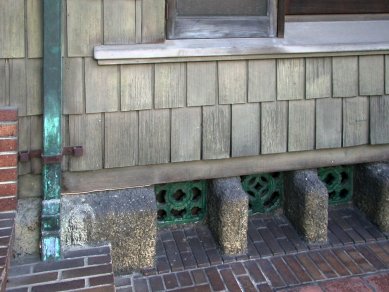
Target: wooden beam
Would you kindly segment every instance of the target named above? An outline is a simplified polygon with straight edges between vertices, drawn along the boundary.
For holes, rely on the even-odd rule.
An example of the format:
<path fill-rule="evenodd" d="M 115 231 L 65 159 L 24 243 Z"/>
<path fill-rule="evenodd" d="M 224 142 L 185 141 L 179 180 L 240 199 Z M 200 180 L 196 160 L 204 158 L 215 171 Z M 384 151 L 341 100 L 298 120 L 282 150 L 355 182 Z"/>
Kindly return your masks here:
<path fill-rule="evenodd" d="M 165 164 L 146 166 L 140 166 L 100 170 L 96 171 L 78 172 L 64 172 L 63 183 L 62 193 L 66 195 L 127 188 L 173 182 L 236 176 L 266 172 L 285 171 L 341 165 L 346 165 L 389 160 L 389 145 L 376 145 L 374 146 L 362 146 L 356 147 L 309 151 L 238 158 Z"/>

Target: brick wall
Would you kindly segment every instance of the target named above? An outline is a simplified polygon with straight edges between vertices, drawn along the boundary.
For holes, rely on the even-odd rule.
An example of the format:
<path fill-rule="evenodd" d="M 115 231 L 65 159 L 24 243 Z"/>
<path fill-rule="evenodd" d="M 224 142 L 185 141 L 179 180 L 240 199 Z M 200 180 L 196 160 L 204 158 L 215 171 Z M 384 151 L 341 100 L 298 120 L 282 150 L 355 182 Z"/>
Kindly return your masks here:
<path fill-rule="evenodd" d="M 17 158 L 18 141 L 17 136 L 18 128 L 17 109 L 12 107 L 0 107 L 0 212 L 16 210 L 17 196 Z"/>

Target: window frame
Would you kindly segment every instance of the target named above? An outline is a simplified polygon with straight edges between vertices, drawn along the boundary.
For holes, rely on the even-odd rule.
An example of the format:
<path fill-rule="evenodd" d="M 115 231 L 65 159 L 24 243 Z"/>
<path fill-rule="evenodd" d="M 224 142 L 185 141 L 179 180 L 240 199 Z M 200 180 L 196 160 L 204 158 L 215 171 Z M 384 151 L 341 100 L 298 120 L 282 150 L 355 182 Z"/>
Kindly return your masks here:
<path fill-rule="evenodd" d="M 170 40 L 189 39 L 211 39 L 234 38 L 246 38 L 269 37 L 283 37 L 284 21 L 284 0 L 267 0 L 267 16 L 249 17 L 235 16 L 223 17 L 223 20 L 226 24 L 224 34 L 222 30 L 217 33 L 205 30 L 197 32 L 193 31 L 181 32 L 177 32 L 176 28 L 176 24 L 184 18 L 190 23 L 191 20 L 199 22 L 204 21 L 205 27 L 208 25 L 216 27 L 217 22 L 222 18 L 217 16 L 213 17 L 183 17 L 180 18 L 176 16 L 177 4 L 177 0 L 166 0 L 166 39 Z M 247 25 L 247 29 L 236 33 L 228 29 L 229 21 L 231 24 L 231 28 L 234 21 L 238 21 L 247 22 L 243 25 Z M 266 30 L 262 29 L 258 26 L 258 30 L 254 32 L 252 30 L 254 22 L 259 21 L 258 25 L 266 25 Z"/>

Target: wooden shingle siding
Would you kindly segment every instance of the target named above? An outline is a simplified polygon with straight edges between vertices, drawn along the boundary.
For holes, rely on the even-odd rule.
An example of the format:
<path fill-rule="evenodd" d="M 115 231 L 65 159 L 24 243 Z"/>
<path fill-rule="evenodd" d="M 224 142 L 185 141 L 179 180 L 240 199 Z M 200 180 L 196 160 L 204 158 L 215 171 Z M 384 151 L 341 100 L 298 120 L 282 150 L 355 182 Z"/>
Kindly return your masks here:
<path fill-rule="evenodd" d="M 21 58 L 25 56 L 25 0 L 1 0 L 0 5 L 0 58 Z"/>
<path fill-rule="evenodd" d="M 276 102 L 266 102 L 261 104 L 261 154 L 279 153 L 287 152 L 287 138 L 288 106 L 288 101 L 278 101 Z"/>
<path fill-rule="evenodd" d="M 135 0 L 135 9 L 136 13 L 135 26 L 135 35 L 136 43 L 142 43 L 142 6 L 143 0 Z"/>
<path fill-rule="evenodd" d="M 37 115 L 42 114 L 43 108 L 42 109 L 43 92 L 42 88 L 43 72 L 43 64 L 42 59 L 29 59 L 26 61 L 27 89 L 27 115 Z"/>
<path fill-rule="evenodd" d="M 68 57 L 87 56 L 92 56 L 94 46 L 102 44 L 103 40 L 102 0 L 67 0 L 67 29 L 68 51 Z"/>
<path fill-rule="evenodd" d="M 359 95 L 380 95 L 384 94 L 384 87 L 385 89 L 384 80 L 384 58 L 381 54 L 376 56 L 359 56 Z"/>
<path fill-rule="evenodd" d="M 251 102 L 255 102 L 276 101 L 276 60 L 271 59 L 269 60 L 254 60 L 248 62 L 248 101 Z"/>
<path fill-rule="evenodd" d="M 85 109 L 84 94 L 84 80 L 83 69 L 84 63 L 82 58 L 65 58 L 63 65 L 63 114 L 80 114 L 84 113 Z"/>
<path fill-rule="evenodd" d="M 26 0 L 27 6 L 27 32 L 28 58 L 38 58 L 42 57 L 43 53 L 43 1 L 41 0 Z"/>
<path fill-rule="evenodd" d="M 135 43 L 136 39 L 135 34 L 136 27 L 135 26 L 135 22 L 136 18 L 135 13 L 135 0 L 104 0 L 104 44 L 128 44 Z"/>
<path fill-rule="evenodd" d="M 105 113 L 105 133 L 104 137 L 105 141 L 104 148 L 105 153 L 104 158 L 104 167 L 108 168 L 130 166 L 136 165 L 138 161 L 138 113 L 135 111 L 131 112 Z"/>
<path fill-rule="evenodd" d="M 202 147 L 203 159 L 215 159 L 228 158 L 230 155 L 231 127 L 231 105 L 218 105 L 216 106 L 207 106 L 203 107 L 203 122 L 202 143 Z"/>
<path fill-rule="evenodd" d="M 289 101 L 289 108 L 288 135 L 288 151 L 296 151 L 313 150 L 315 145 L 315 100 L 300 100 L 298 101 Z"/>
<path fill-rule="evenodd" d="M 89 113 L 108 112 L 119 111 L 119 95 L 120 91 L 119 80 L 119 70 L 117 66 L 112 66 L 100 67 L 93 59 L 85 58 L 85 82 L 86 104 L 86 112 Z"/>
<path fill-rule="evenodd" d="M 27 113 L 27 86 L 26 67 L 26 63 L 24 59 L 11 59 L 9 63 L 10 85 L 9 93 L 10 99 L 10 105 L 18 107 L 18 116 L 25 116 Z"/>
<path fill-rule="evenodd" d="M 9 103 L 9 71 L 8 60 L 2 59 L 0 59 L 0 105 L 8 105 Z"/>
<path fill-rule="evenodd" d="M 332 73 L 331 58 L 306 58 L 306 99 L 315 98 L 323 98 L 332 96 L 331 75 Z"/>
<path fill-rule="evenodd" d="M 142 165 L 166 163 L 170 161 L 170 109 L 164 109 L 162 110 L 148 110 L 139 112 L 139 164 Z"/>
<path fill-rule="evenodd" d="M 42 117 L 41 115 L 37 116 L 31 116 L 30 123 L 31 138 L 30 139 L 30 148 L 31 150 L 42 149 L 43 145 L 42 139 L 42 135 L 38 135 L 35 133 L 42 133 L 43 128 L 43 124 Z M 37 174 L 41 173 L 42 167 L 42 165 L 41 158 L 34 158 L 32 159 L 31 160 L 31 171 L 33 174 Z"/>
<path fill-rule="evenodd" d="M 355 97 L 353 98 L 347 98 L 343 99 L 343 147 L 354 146 L 368 144 L 369 138 L 369 97 Z"/>
<path fill-rule="evenodd" d="M 322 99 L 318 99 L 316 102 L 316 149 L 337 148 L 342 146 L 342 99 L 336 98 L 326 98 Z"/>
<path fill-rule="evenodd" d="M 277 59 L 277 100 L 288 100 L 305 99 L 305 60 L 302 58 L 298 58 L 294 59 Z"/>
<path fill-rule="evenodd" d="M 332 69 L 333 89 L 333 97 L 353 97 L 358 96 L 358 57 L 353 56 L 347 57 L 333 57 L 332 62 Z"/>
<path fill-rule="evenodd" d="M 389 143 L 389 96 L 376 96 L 370 98 L 370 134 L 371 144 L 382 144 Z"/>
<path fill-rule="evenodd" d="M 186 108 L 172 109 L 171 149 L 171 161 L 174 162 L 186 161 L 201 160 L 201 134 L 202 114 L 201 107 L 190 107 Z"/>
<path fill-rule="evenodd" d="M 103 165 L 103 131 L 104 121 L 101 114 L 90 114 L 86 115 L 69 115 L 69 129 L 70 137 L 69 135 L 70 145 L 82 145 L 85 150 L 82 157 L 70 157 L 69 170 L 71 171 L 94 170 L 101 169 Z"/>
<path fill-rule="evenodd" d="M 148 43 L 163 42 L 165 38 L 165 0 L 142 0 L 142 13 L 141 17 L 142 21 L 141 20 L 142 26 L 142 43 Z"/>
<path fill-rule="evenodd" d="M 69 115 L 63 115 L 62 118 L 61 130 L 62 132 L 62 141 L 63 145 L 70 145 L 69 126 Z M 63 156 L 63 157 L 61 169 L 64 171 L 68 171 L 69 169 L 69 163 L 70 157 L 66 155 Z"/>
<path fill-rule="evenodd" d="M 248 103 L 246 104 L 240 104 L 232 105 L 232 157 L 247 156 L 259 155 L 260 151 L 260 103 Z"/>
<path fill-rule="evenodd" d="M 217 98 L 218 85 L 217 76 L 217 62 L 193 62 L 187 64 L 187 105 L 190 106 L 215 105 Z"/>
<path fill-rule="evenodd" d="M 385 58 L 385 93 L 388 94 L 389 94 L 389 55 L 386 55 Z"/>
<path fill-rule="evenodd" d="M 186 106 L 186 63 L 168 63 L 166 64 L 155 64 L 155 108 L 171 108 L 182 107 Z"/>
<path fill-rule="evenodd" d="M 222 61 L 218 63 L 219 90 L 219 104 L 230 104 L 243 103 L 247 102 L 247 61 Z"/>
<path fill-rule="evenodd" d="M 23 151 L 32 150 L 30 149 L 31 127 L 31 117 L 19 117 L 18 122 L 18 145 L 19 151 Z M 23 175 L 26 174 L 31 173 L 31 161 L 27 161 L 29 162 L 18 163 L 18 171 L 19 175 Z"/>
<path fill-rule="evenodd" d="M 137 110 L 152 109 L 153 104 L 154 86 L 154 65 L 148 64 L 143 65 L 137 65 L 121 66 L 121 111 Z"/>

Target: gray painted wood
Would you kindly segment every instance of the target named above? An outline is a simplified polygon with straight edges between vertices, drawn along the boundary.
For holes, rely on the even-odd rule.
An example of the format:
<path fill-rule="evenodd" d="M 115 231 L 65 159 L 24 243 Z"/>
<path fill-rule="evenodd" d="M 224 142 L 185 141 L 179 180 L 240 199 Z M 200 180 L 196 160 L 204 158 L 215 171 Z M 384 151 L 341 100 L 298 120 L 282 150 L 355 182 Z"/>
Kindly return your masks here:
<path fill-rule="evenodd" d="M 42 57 L 43 53 L 43 9 L 42 0 L 30 0 L 26 1 L 27 5 L 27 32 L 28 58 L 37 58 Z"/>
<path fill-rule="evenodd" d="M 248 102 L 257 102 L 272 101 L 276 100 L 276 60 L 272 59 L 267 60 L 253 60 L 248 62 L 248 70 L 249 74 L 248 87 Z"/>
<path fill-rule="evenodd" d="M 121 110 L 123 111 L 134 110 L 151 109 L 153 104 L 154 76 L 154 66 L 150 64 L 143 65 L 137 65 L 121 66 Z"/>
<path fill-rule="evenodd" d="M 108 168 L 130 166 L 136 165 L 138 161 L 138 113 L 134 111 L 135 112 L 128 112 L 106 113 L 105 116 L 105 145 L 104 149 L 105 153 L 104 160 L 104 168 Z"/>
<path fill-rule="evenodd" d="M 365 144 L 368 144 L 369 140 L 369 99 L 366 97 L 356 97 L 350 98 L 343 99 L 343 147 L 353 146 Z"/>
<path fill-rule="evenodd" d="M 186 181 L 223 177 L 233 177 L 256 173 L 265 173 L 281 171 L 292 171 L 300 169 L 307 169 L 325 167 L 336 165 L 352 165 L 364 163 L 389 160 L 389 145 L 365 145 L 356 147 L 309 151 L 263 155 L 230 159 L 199 161 L 169 164 L 164 164 L 149 166 L 140 166 L 81 172 L 65 172 L 63 175 L 63 193 L 68 194 L 77 194 L 83 192 L 89 192 L 105 190 L 122 189 L 132 187 L 147 186 L 171 182 Z"/>
<path fill-rule="evenodd" d="M 301 101 L 289 101 L 289 111 L 288 134 L 288 151 L 300 151 L 313 150 L 315 146 L 315 100 L 303 100 Z"/>
<path fill-rule="evenodd" d="M 119 93 L 120 89 L 119 84 L 119 70 L 117 66 L 99 66 L 95 60 L 89 58 L 85 58 L 85 83 L 86 105 L 86 112 L 89 113 L 106 112 L 119 111 Z"/>
<path fill-rule="evenodd" d="M 359 56 L 359 95 L 380 95 L 384 94 L 385 87 L 384 82 L 384 76 L 385 72 L 384 65 L 384 56 L 380 55 L 375 56 Z"/>
<path fill-rule="evenodd" d="M 201 107 L 192 107 L 186 108 L 172 109 L 171 149 L 171 161 L 173 162 L 201 160 L 201 130 L 202 118 Z"/>
<path fill-rule="evenodd" d="M 65 58 L 63 65 L 63 114 L 80 114 L 84 113 L 85 109 L 84 93 L 83 58 Z"/>
<path fill-rule="evenodd" d="M 288 102 L 284 101 L 280 101 L 276 102 L 266 102 L 261 104 L 261 154 L 280 153 L 287 151 L 287 133 L 288 111 Z"/>
<path fill-rule="evenodd" d="M 385 93 L 388 94 L 389 94 L 389 55 L 386 55 L 385 58 Z"/>
<path fill-rule="evenodd" d="M 69 129 L 70 145 L 82 145 L 84 148 L 83 156 L 79 157 L 70 157 L 69 170 L 74 171 L 94 170 L 101 169 L 103 165 L 103 133 L 104 121 L 101 114 L 90 114 L 86 115 L 69 115 Z"/>
<path fill-rule="evenodd" d="M 102 0 L 67 0 L 67 27 L 68 49 L 68 54 L 70 57 L 83 56 L 92 56 L 94 46 L 102 44 L 103 40 Z"/>
<path fill-rule="evenodd" d="M 43 89 L 42 91 L 43 83 L 42 84 L 43 76 L 43 64 L 42 59 L 27 59 L 26 63 L 27 77 L 27 115 L 37 115 L 42 114 L 43 107 L 42 103 L 43 97 Z"/>
<path fill-rule="evenodd" d="M 9 68 L 8 64 L 9 64 L 8 60 L 2 59 L 0 59 L 0 105 L 4 106 L 5 105 L 9 105 Z"/>
<path fill-rule="evenodd" d="M 136 28 L 135 24 L 136 20 L 135 0 L 104 0 L 104 44 L 131 44 L 135 43 L 136 39 L 135 32 Z"/>
<path fill-rule="evenodd" d="M 332 62 L 332 67 L 333 97 L 354 97 L 358 95 L 358 57 L 354 56 L 349 56 L 347 57 L 333 57 Z"/>
<path fill-rule="evenodd" d="M 192 106 L 215 105 L 217 93 L 217 88 L 218 84 L 217 77 L 217 62 L 193 62 L 191 63 L 187 63 L 187 105 Z"/>
<path fill-rule="evenodd" d="M 26 61 L 23 59 L 11 59 L 9 62 L 10 94 L 9 92 L 10 100 L 10 105 L 16 106 L 18 109 L 18 116 L 25 116 L 27 112 L 27 88 L 26 65 Z"/>
<path fill-rule="evenodd" d="M 31 138 L 31 122 L 30 124 L 31 117 L 19 117 L 18 122 L 18 147 L 19 151 L 24 151 L 31 150 L 30 144 Z M 31 173 L 31 161 L 21 163 L 20 161 L 18 164 L 18 171 L 19 175 L 24 175 L 30 173 Z"/>
<path fill-rule="evenodd" d="M 164 109 L 162 110 L 148 110 L 139 112 L 139 165 L 146 165 L 164 163 L 168 163 L 170 160 L 170 109 Z"/>
<path fill-rule="evenodd" d="M 241 104 L 232 105 L 232 140 L 231 144 L 232 152 L 232 157 L 247 156 L 259 155 L 260 151 L 260 107 L 259 103 Z"/>
<path fill-rule="evenodd" d="M 169 63 L 165 64 L 155 64 L 155 108 L 167 108 L 184 107 L 186 104 L 186 64 L 182 63 Z"/>
<path fill-rule="evenodd" d="M 215 106 L 207 106 L 203 107 L 203 114 L 202 153 L 203 159 L 215 159 L 228 158 L 230 155 L 231 127 L 231 109 L 230 105 L 219 105 Z"/>
<path fill-rule="evenodd" d="M 247 102 L 247 61 L 222 61 L 218 63 L 218 71 L 219 93 L 219 104 L 228 104 L 243 103 Z"/>
<path fill-rule="evenodd" d="M 370 97 L 370 136 L 371 144 L 382 144 L 389 143 L 389 96 L 376 96 L 374 97 Z"/>
<path fill-rule="evenodd" d="M 334 98 L 324 98 L 316 101 L 316 149 L 335 148 L 342 146 L 342 99 Z"/>
<path fill-rule="evenodd" d="M 160 42 L 164 41 L 165 37 L 165 0 L 142 0 L 142 43 L 151 43 Z"/>
<path fill-rule="evenodd" d="M 135 20 L 136 24 L 135 23 L 136 29 L 136 33 L 135 31 L 136 37 L 136 43 L 138 44 L 142 43 L 142 2 L 144 1 L 140 0 L 135 0 L 136 18 Z"/>
<path fill-rule="evenodd" d="M 24 7 L 25 1 L 23 0 L 2 0 L 0 3 L 0 26 L 1 30 L 0 37 L 0 58 L 21 58 L 25 56 L 25 11 Z"/>
<path fill-rule="evenodd" d="M 305 95 L 305 60 L 302 58 L 296 58 L 292 59 L 277 59 L 277 100 L 289 100 L 304 99 Z"/>
<path fill-rule="evenodd" d="M 43 125 L 42 116 L 40 115 L 38 116 L 31 116 L 30 123 L 31 130 L 30 143 L 30 149 L 33 150 L 37 149 L 41 149 L 43 148 L 42 137 Z M 31 172 L 34 174 L 40 174 L 42 170 L 42 165 L 41 158 L 35 158 L 31 159 Z"/>
<path fill-rule="evenodd" d="M 315 98 L 323 98 L 332 96 L 332 58 L 306 58 L 306 99 Z"/>

